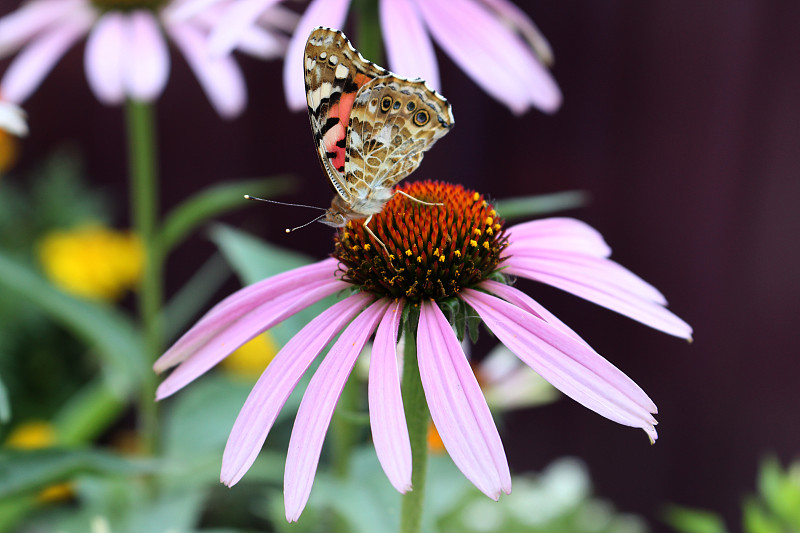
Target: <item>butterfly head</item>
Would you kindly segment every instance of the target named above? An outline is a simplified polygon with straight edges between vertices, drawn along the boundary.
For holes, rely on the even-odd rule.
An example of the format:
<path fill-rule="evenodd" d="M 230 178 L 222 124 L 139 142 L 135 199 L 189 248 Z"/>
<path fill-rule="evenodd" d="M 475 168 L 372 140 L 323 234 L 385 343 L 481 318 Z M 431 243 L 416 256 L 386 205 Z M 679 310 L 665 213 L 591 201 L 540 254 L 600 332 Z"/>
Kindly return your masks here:
<path fill-rule="evenodd" d="M 366 215 L 355 213 L 352 209 L 340 196 L 336 195 L 333 200 L 330 207 L 326 212 L 324 216 L 320 221 L 325 224 L 334 227 L 341 227 L 345 226 L 348 220 L 362 218 Z"/>

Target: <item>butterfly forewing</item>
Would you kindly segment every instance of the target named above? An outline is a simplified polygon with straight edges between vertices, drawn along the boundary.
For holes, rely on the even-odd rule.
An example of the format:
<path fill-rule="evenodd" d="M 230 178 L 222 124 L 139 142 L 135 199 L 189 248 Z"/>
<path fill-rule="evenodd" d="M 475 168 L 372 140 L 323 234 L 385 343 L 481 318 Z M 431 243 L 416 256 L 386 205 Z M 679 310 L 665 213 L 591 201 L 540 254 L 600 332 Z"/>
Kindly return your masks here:
<path fill-rule="evenodd" d="M 306 45 L 304 61 L 305 82 L 310 120 L 320 162 L 338 196 L 325 219 L 328 224 L 341 225 L 345 219 L 362 218 L 378 213 L 392 194 L 392 187 L 411 173 L 419 166 L 424 152 L 454 124 L 452 110 L 446 99 L 427 86 L 424 81 L 401 78 L 365 59 L 353 47 L 341 31 L 318 27 L 311 34 Z"/>
<path fill-rule="evenodd" d="M 324 28 L 317 28 L 311 34 L 305 47 L 305 84 L 310 121 L 320 161 L 335 190 L 346 201 L 350 200 L 348 188 L 345 178 L 346 136 L 350 113 L 358 90 L 371 80 L 386 73 L 384 69 L 365 60 L 352 46 L 342 32 Z"/>

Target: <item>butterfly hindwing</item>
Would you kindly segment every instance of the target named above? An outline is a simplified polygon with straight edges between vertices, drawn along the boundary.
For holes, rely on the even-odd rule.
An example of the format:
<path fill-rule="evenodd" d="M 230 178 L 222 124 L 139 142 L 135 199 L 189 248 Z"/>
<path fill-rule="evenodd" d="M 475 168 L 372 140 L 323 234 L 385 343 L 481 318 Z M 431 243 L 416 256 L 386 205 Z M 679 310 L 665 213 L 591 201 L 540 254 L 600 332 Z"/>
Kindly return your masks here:
<path fill-rule="evenodd" d="M 419 165 L 425 152 L 440 138 L 447 133 L 453 122 L 449 104 L 435 93 L 421 80 L 406 80 L 390 75 L 371 81 L 359 90 L 350 115 L 345 174 L 355 195 L 360 198 L 366 198 L 370 191 L 391 188 L 415 170 Z"/>

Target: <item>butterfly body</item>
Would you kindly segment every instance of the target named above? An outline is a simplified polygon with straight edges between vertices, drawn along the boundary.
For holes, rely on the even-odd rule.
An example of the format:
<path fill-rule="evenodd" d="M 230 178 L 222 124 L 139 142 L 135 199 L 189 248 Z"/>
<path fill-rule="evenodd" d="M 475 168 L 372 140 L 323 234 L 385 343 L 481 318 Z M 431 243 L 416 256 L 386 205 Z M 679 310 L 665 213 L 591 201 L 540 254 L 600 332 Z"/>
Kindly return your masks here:
<path fill-rule="evenodd" d="M 380 212 L 384 204 L 394 195 L 393 187 L 418 167 L 425 152 L 452 127 L 454 121 L 450 104 L 421 79 L 411 80 L 400 77 L 365 59 L 354 48 L 341 31 L 318 27 L 310 34 L 305 51 L 305 81 L 309 115 L 320 162 L 336 194 L 322 222 L 334 226 L 344 226 L 348 220 L 368 218 Z"/>

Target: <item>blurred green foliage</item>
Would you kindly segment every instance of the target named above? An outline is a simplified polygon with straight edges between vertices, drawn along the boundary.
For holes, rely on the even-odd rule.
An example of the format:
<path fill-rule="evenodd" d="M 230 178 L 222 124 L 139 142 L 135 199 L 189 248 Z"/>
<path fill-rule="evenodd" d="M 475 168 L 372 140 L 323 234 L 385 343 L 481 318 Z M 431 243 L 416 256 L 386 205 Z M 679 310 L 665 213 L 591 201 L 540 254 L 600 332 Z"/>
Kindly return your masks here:
<path fill-rule="evenodd" d="M 800 533 L 800 462 L 795 462 L 784 470 L 776 459 L 770 459 L 763 462 L 759 472 L 757 494 L 745 499 L 742 510 L 742 532 L 747 533 Z M 723 518 L 711 512 L 681 507 L 673 507 L 668 510 L 666 520 L 675 529 L 683 533 L 728 533 Z"/>

